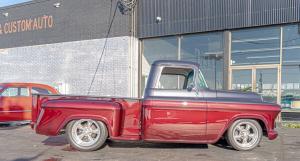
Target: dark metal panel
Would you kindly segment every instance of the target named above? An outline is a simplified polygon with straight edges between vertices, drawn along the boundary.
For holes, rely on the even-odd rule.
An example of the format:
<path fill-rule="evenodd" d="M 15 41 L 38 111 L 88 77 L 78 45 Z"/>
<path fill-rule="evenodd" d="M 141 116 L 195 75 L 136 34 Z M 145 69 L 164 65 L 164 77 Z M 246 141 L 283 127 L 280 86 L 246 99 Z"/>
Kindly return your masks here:
<path fill-rule="evenodd" d="M 300 0 L 139 0 L 138 35 L 140 38 L 160 36 L 180 34 L 184 33 L 203 32 L 221 30 L 270 25 L 298 22 L 300 21 Z M 162 21 L 159 23 L 156 22 L 156 17 L 162 17 Z"/>
<path fill-rule="evenodd" d="M 106 37 L 110 21 L 109 19 L 112 15 L 116 6 L 117 0 L 112 0 L 113 4 L 111 10 L 111 0 L 45 0 L 36 0 L 38 1 L 33 1 L 16 5 L 0 8 L 0 31 L 2 30 L 2 34 L 0 33 L 0 48 L 8 48 L 20 46 L 29 46 L 34 45 L 55 43 L 73 41 L 95 39 L 100 39 Z M 52 28 L 37 30 L 33 30 L 22 32 L 18 32 L 6 34 L 4 32 L 5 24 L 22 20 L 26 20 L 44 16 L 44 15 L 53 16 L 54 24 Z M 116 16 L 109 37 L 130 36 L 130 15 L 123 15 L 117 10 Z M 58 2 L 62 3 L 61 6 L 57 8 L 53 5 Z M 3 13 L 9 13 L 6 18 Z"/>

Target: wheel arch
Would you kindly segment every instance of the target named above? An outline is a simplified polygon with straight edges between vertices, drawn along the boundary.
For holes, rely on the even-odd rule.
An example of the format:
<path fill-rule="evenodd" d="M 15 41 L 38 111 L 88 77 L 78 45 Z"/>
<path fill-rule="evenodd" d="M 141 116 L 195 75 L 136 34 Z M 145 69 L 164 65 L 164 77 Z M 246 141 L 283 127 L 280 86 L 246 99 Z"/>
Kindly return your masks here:
<path fill-rule="evenodd" d="M 67 125 L 71 122 L 76 120 L 85 119 L 89 119 L 97 121 L 101 121 L 105 126 L 108 132 L 108 137 L 115 135 L 113 134 L 113 130 L 109 123 L 109 122 L 106 118 L 99 116 L 88 116 L 84 115 L 86 116 L 71 116 L 65 119 L 63 123 L 62 123 L 57 131 L 57 134 L 61 131 L 66 129 Z"/>
<path fill-rule="evenodd" d="M 261 127 L 263 131 L 263 135 L 265 136 L 269 136 L 267 135 L 268 133 L 268 127 L 267 129 L 268 125 L 267 121 L 263 116 L 257 115 L 241 115 L 234 117 L 228 121 L 228 122 L 220 135 L 215 142 L 216 142 L 222 138 L 223 136 L 224 138 L 228 130 L 232 125 L 235 122 L 239 120 L 244 119 L 256 120 L 259 124 Z"/>

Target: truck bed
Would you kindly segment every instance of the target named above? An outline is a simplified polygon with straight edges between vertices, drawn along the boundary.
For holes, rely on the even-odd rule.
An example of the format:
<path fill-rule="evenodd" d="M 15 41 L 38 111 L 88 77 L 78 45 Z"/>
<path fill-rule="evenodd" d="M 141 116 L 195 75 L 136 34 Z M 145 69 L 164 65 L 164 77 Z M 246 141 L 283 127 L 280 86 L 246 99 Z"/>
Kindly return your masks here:
<path fill-rule="evenodd" d="M 37 133 L 47 135 L 53 136 L 58 135 L 60 131 L 59 129 L 64 129 L 67 123 L 77 118 L 85 118 L 90 119 L 95 118 L 104 122 L 112 127 L 112 129 L 108 129 L 110 134 L 109 136 L 115 139 L 138 140 L 140 139 L 140 131 L 141 109 L 141 99 L 137 98 L 121 98 L 98 97 L 66 95 L 33 95 L 32 117 L 32 121 L 31 126 L 35 129 Z"/>

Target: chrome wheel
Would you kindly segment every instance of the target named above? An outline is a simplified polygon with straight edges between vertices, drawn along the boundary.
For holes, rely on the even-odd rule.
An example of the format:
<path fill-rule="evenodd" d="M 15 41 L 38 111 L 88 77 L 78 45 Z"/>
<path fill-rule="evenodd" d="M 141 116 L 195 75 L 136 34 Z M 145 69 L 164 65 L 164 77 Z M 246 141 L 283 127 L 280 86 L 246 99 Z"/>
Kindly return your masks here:
<path fill-rule="evenodd" d="M 71 130 L 71 136 L 73 141 L 80 146 L 86 147 L 94 145 L 99 139 L 100 135 L 101 135 L 101 131 L 98 123 L 92 120 L 88 120 L 82 119 L 84 120 L 80 120 L 76 121 Z"/>
<path fill-rule="evenodd" d="M 240 123 L 234 128 L 233 137 L 236 143 L 240 146 L 244 148 L 252 147 L 257 141 L 258 137 L 258 128 L 257 130 L 256 126 L 249 122 L 243 123 L 244 122 Z"/>
<path fill-rule="evenodd" d="M 256 120 L 246 119 L 242 119 L 235 122 L 234 122 L 232 126 L 228 129 L 227 136 L 226 138 L 228 142 L 234 149 L 239 150 L 251 150 L 255 148 L 260 143 L 262 136 L 262 129 L 260 125 Z"/>

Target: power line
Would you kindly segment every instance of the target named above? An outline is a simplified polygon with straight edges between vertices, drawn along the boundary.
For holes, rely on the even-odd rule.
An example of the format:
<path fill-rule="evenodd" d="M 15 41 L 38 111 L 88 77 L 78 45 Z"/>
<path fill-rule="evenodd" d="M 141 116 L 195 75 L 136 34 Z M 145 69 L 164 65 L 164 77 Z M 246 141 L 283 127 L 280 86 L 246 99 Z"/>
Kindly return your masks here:
<path fill-rule="evenodd" d="M 110 18 L 110 23 L 108 29 L 105 39 L 105 40 L 101 54 L 99 59 L 98 62 L 97 66 L 95 71 L 91 82 L 89 87 L 87 95 L 89 95 L 93 84 L 95 80 L 97 72 L 98 72 L 102 59 L 106 49 L 108 40 L 111 30 L 116 14 L 119 3 L 117 3 L 115 7 L 113 15 L 111 19 Z M 111 5 L 110 12 L 112 8 L 112 2 L 113 4 L 112 0 L 111 1 Z M 111 13 L 110 16 L 111 18 Z"/>

